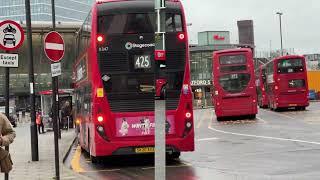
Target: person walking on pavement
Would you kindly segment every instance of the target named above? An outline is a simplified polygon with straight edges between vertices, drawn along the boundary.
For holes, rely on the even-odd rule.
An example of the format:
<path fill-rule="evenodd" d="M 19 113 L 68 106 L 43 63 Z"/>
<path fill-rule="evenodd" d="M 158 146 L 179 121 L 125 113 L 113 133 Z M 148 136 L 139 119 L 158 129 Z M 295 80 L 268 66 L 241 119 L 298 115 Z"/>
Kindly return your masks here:
<path fill-rule="evenodd" d="M 72 114 L 72 111 L 69 101 L 66 101 L 62 108 L 62 120 L 63 128 L 69 129 L 68 128 L 68 123 L 69 125 L 68 121 L 70 121 L 69 117 L 70 118 Z"/>
<path fill-rule="evenodd" d="M 16 136 L 16 134 L 10 122 L 6 116 L 4 114 L 0 113 L 0 156 L 0 167 L 1 173 L 8 173 L 10 172 L 12 168 L 12 163 L 13 165 L 9 152 L 2 148 L 4 146 L 9 146 L 14 140 Z"/>
<path fill-rule="evenodd" d="M 44 126 L 41 115 L 40 111 L 39 109 L 36 115 L 36 123 L 38 127 L 38 133 L 41 134 L 40 130 L 42 130 L 42 133 L 45 133 L 44 128 Z"/>

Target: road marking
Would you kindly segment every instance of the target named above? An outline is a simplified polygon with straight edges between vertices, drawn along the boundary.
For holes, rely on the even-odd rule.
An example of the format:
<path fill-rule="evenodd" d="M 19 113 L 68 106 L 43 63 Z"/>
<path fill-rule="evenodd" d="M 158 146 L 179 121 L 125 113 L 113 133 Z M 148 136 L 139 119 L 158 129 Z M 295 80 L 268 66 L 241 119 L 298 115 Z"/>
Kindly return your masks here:
<path fill-rule="evenodd" d="M 272 111 L 261 109 L 263 111 L 268 112 L 273 114 L 278 115 L 291 119 L 296 120 L 296 119 L 292 117 L 281 113 L 277 113 Z"/>
<path fill-rule="evenodd" d="M 199 142 L 204 141 L 218 140 L 219 138 L 214 137 L 212 138 L 206 138 L 196 140 Z"/>
<path fill-rule="evenodd" d="M 211 127 L 209 127 L 209 129 L 220 133 L 234 135 L 238 136 L 251 137 L 263 139 L 277 140 L 282 141 L 296 142 L 308 144 L 320 145 L 320 142 L 307 141 L 303 140 L 292 139 L 280 138 L 276 137 L 262 136 L 246 134 L 236 133 L 219 130 Z"/>
<path fill-rule="evenodd" d="M 267 121 L 266 121 L 260 117 L 256 117 L 257 120 L 262 121 L 262 123 L 263 123 L 267 124 Z"/>
<path fill-rule="evenodd" d="M 71 161 L 71 167 L 75 172 L 79 173 L 84 172 L 84 170 L 80 165 L 81 149 L 81 148 L 82 147 L 78 146 L 73 157 Z"/>
<path fill-rule="evenodd" d="M 168 168 L 174 168 L 185 167 L 192 166 L 192 165 L 188 163 L 184 163 L 180 165 L 173 165 L 165 166 Z M 146 167 L 144 168 L 140 168 L 143 170 L 154 169 L 154 167 Z"/>
<path fill-rule="evenodd" d="M 71 176 L 67 177 L 62 177 L 62 179 L 76 179 L 78 178 L 74 176 Z"/>

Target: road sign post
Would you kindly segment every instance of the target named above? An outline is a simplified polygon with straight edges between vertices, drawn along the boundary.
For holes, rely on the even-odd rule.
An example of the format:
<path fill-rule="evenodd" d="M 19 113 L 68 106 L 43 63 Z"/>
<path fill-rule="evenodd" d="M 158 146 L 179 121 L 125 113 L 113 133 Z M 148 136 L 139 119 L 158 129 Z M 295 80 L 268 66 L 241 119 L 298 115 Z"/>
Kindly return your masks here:
<path fill-rule="evenodd" d="M 167 67 L 165 62 L 166 58 L 165 45 L 165 0 L 155 0 L 155 11 L 157 15 L 155 20 L 157 25 L 155 35 L 155 59 L 156 63 L 155 70 L 155 83 L 156 89 L 161 89 L 160 93 L 157 92 L 155 98 L 155 180 L 166 180 L 166 173 L 165 169 L 166 165 L 166 134 L 165 130 L 166 120 L 166 108 L 165 93 L 166 83 L 159 83 L 158 85 L 158 81 L 166 82 L 166 75 L 161 72 Z M 156 87 L 161 85 L 161 87 Z"/>
<path fill-rule="evenodd" d="M 61 35 L 57 32 L 55 32 L 55 1 L 51 0 L 52 10 L 52 31 L 46 35 L 45 39 L 44 40 L 44 50 L 47 57 L 51 60 L 52 80 L 52 100 L 53 104 L 52 105 L 54 133 L 55 155 L 55 167 L 56 175 L 55 179 L 60 180 L 59 160 L 59 156 L 58 137 L 60 133 L 60 129 L 58 125 L 59 124 L 58 115 L 58 104 L 59 100 L 58 89 L 58 77 L 61 73 L 61 67 L 60 63 L 57 63 L 63 58 L 65 50 L 64 49 L 64 41 Z"/>
<path fill-rule="evenodd" d="M 10 20 L 5 20 L 7 21 L 2 21 L 0 24 L 0 49 L 4 50 L 7 52 L 5 53 L 1 53 L 0 56 L 0 67 L 5 67 L 5 114 L 9 119 L 9 102 L 10 94 L 9 89 L 10 89 L 9 85 L 10 77 L 10 67 L 18 67 L 18 55 L 16 54 L 9 54 L 10 51 L 18 49 L 22 44 L 24 40 L 24 32 L 21 26 L 15 22 Z M 5 180 L 9 180 L 9 174 L 5 172 Z M 5 150 L 9 151 L 9 146 L 5 146 Z"/>

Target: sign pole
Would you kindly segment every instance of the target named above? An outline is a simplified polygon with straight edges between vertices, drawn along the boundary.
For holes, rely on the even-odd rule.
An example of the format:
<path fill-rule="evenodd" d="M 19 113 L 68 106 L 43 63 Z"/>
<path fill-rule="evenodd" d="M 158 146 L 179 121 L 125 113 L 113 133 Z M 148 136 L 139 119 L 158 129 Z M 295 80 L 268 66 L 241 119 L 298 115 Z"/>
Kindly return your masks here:
<path fill-rule="evenodd" d="M 5 86 L 6 84 L 5 89 L 5 100 L 6 98 L 5 105 L 5 115 L 6 115 L 8 119 L 9 117 L 9 100 L 10 96 L 9 91 L 9 77 L 10 71 L 9 67 L 5 67 Z M 9 180 L 9 174 L 7 173 L 5 173 L 5 180 Z M 6 145 L 5 150 L 9 151 L 9 146 L 7 146 Z M 9 53 L 9 51 L 6 51 L 6 53 Z"/>
<path fill-rule="evenodd" d="M 30 0 L 25 0 L 26 17 L 27 33 L 28 45 L 29 65 L 29 72 L 30 92 L 31 114 L 31 123 L 30 127 L 31 135 L 31 147 L 32 161 L 39 161 L 38 142 L 38 137 L 36 121 L 35 108 L 35 104 L 34 85 L 34 76 L 33 57 L 32 39 L 31 20 Z"/>
<path fill-rule="evenodd" d="M 165 89 L 165 85 L 160 88 L 164 90 L 159 94 L 156 93 L 155 102 L 155 180 L 166 180 L 166 133 L 165 129 L 166 123 L 166 110 Z M 155 0 L 155 9 L 156 15 L 157 29 L 155 33 L 155 56 L 156 63 L 155 78 L 155 84 L 157 90 L 158 88 L 158 80 L 163 79 L 166 81 L 166 76 L 160 73 L 165 67 L 165 25 L 165 0 Z M 156 57 L 158 56 L 158 52 L 162 52 L 163 54 L 161 58 Z"/>
<path fill-rule="evenodd" d="M 58 78 L 59 77 L 56 76 L 52 77 L 52 90 L 53 114 L 54 135 L 55 156 L 55 166 L 56 176 L 56 180 L 60 180 L 59 163 L 59 152 L 58 137 L 59 133 L 58 133 L 60 130 L 58 124 L 59 123 L 58 116 L 57 112 L 58 112 L 57 106 L 59 99 L 57 90 Z M 52 8 L 52 28 L 54 32 L 56 27 L 55 22 L 55 1 L 53 0 L 51 0 Z"/>

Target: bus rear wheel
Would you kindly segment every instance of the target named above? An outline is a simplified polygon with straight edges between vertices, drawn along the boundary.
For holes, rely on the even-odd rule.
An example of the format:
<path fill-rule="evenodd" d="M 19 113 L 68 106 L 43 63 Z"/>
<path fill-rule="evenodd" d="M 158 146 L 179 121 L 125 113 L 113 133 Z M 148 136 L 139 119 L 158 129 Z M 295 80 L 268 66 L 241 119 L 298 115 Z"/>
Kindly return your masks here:
<path fill-rule="evenodd" d="M 252 114 L 254 115 L 249 115 L 249 119 L 251 120 L 255 120 L 256 118 L 256 114 Z"/>
<path fill-rule="evenodd" d="M 218 122 L 223 121 L 223 117 L 216 117 L 216 118 Z"/>
<path fill-rule="evenodd" d="M 173 152 L 173 153 L 168 155 L 168 158 L 171 159 L 179 159 L 181 154 L 180 152 Z"/>

